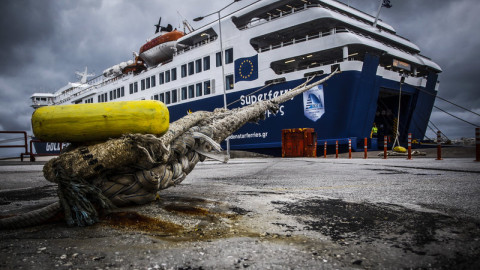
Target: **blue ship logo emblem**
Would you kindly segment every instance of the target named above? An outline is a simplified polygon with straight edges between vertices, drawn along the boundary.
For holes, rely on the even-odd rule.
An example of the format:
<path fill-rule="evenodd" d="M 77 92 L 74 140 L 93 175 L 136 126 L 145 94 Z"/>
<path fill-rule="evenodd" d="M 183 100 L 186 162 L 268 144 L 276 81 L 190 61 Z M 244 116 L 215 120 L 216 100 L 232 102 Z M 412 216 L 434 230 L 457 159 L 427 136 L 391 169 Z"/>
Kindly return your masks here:
<path fill-rule="evenodd" d="M 323 109 L 323 103 L 317 96 L 313 94 L 309 94 L 306 104 L 305 110 L 313 109 Z"/>
<path fill-rule="evenodd" d="M 322 117 L 325 112 L 324 102 L 324 98 L 323 85 L 319 85 L 303 93 L 304 115 L 309 119 L 315 122 Z"/>

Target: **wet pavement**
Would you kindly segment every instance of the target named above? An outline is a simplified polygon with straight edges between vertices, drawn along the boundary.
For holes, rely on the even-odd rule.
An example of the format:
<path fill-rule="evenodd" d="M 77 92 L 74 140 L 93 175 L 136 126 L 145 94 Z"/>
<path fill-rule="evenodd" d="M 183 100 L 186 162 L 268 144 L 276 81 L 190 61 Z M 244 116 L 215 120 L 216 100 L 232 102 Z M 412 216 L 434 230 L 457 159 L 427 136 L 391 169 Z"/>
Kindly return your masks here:
<path fill-rule="evenodd" d="M 351 159 L 295 158 L 246 158 L 232 160 L 225 165 L 211 160 L 199 164 L 181 185 L 162 191 L 158 200 L 148 205 L 122 208 L 104 216 L 98 224 L 88 227 L 68 227 L 60 220 L 29 228 L 0 231 L 0 269 L 277 269 L 476 269 L 480 268 L 480 164 L 471 158 L 451 158 L 437 161 L 432 158 Z M 56 187 L 42 178 L 42 165 L 19 165 L 22 163 L 0 163 L 0 216 L 4 217 L 31 210 L 56 201 Z"/>

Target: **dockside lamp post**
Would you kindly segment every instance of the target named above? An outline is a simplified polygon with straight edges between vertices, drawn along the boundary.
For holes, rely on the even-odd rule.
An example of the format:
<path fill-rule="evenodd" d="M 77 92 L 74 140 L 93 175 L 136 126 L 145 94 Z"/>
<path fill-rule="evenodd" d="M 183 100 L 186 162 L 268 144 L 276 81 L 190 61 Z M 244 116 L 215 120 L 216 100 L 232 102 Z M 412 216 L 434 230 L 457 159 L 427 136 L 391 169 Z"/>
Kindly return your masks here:
<path fill-rule="evenodd" d="M 221 23 L 221 17 L 220 15 L 221 11 L 222 11 L 230 6 L 235 3 L 240 1 L 242 0 L 235 0 L 229 4 L 221 9 L 219 10 L 203 16 L 202 16 L 192 19 L 196 22 L 201 21 L 201 20 L 214 14 L 217 14 L 218 18 L 219 31 L 220 53 L 222 72 L 222 77 L 224 105 L 224 109 L 226 110 L 227 108 L 226 91 L 226 87 L 224 66 L 225 62 L 223 48 L 222 36 Z M 229 158 L 230 156 L 230 143 L 228 138 L 226 139 L 227 149 L 227 154 Z"/>

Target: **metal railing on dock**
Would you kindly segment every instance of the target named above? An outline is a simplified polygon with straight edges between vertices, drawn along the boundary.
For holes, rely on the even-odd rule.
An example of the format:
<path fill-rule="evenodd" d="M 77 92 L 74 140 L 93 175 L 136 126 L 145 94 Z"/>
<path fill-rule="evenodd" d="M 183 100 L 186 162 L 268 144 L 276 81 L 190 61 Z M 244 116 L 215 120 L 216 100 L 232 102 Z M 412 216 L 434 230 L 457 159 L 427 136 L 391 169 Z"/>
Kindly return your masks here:
<path fill-rule="evenodd" d="M 31 153 L 28 151 L 27 134 L 25 131 L 0 131 L 0 134 L 22 134 L 23 136 L 23 138 L 15 138 L 7 140 L 4 140 L 4 142 L 6 141 L 10 142 L 11 141 L 17 141 L 21 140 L 25 143 L 21 144 L 11 144 L 4 145 L 6 144 L 0 145 L 0 148 L 24 148 L 25 151 L 19 155 L 22 162 L 25 155 L 26 156 L 31 156 Z M 1 144 L 1 140 L 0 142 Z"/>

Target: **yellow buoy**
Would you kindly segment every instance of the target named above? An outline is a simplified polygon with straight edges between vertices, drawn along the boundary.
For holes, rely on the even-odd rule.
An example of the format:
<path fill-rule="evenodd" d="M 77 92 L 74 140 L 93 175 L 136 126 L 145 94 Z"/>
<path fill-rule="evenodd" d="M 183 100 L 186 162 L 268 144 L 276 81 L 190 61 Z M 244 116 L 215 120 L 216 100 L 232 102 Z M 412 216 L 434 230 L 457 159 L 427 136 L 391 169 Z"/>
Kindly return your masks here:
<path fill-rule="evenodd" d="M 393 151 L 401 153 L 405 153 L 407 152 L 406 148 L 405 148 L 401 146 L 397 146 L 395 147 L 394 147 Z"/>
<path fill-rule="evenodd" d="M 32 118 L 32 126 L 35 137 L 43 141 L 54 142 L 73 142 L 102 141 L 111 138 L 119 137 L 124 134 L 134 133 L 151 134 L 160 135 L 166 132 L 169 126 L 169 113 L 166 105 L 161 102 L 152 100 L 144 100 L 140 101 L 128 101 L 97 103 L 67 105 L 49 106 L 41 107 L 34 111 Z"/>

